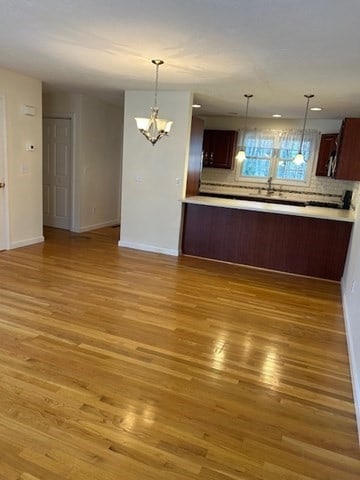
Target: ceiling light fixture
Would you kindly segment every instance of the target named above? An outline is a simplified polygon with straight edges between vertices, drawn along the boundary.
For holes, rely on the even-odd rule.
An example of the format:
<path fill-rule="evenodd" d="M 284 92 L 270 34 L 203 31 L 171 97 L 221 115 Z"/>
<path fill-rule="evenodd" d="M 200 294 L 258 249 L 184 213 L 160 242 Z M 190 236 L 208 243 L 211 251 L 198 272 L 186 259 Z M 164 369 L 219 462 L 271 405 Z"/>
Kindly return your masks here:
<path fill-rule="evenodd" d="M 280 114 L 272 114 L 272 117 L 275 118 L 280 118 L 283 116 Z"/>
<path fill-rule="evenodd" d="M 299 166 L 305 163 L 304 156 L 302 150 L 306 124 L 309 107 L 309 105 L 310 99 L 314 97 L 314 94 L 305 94 L 304 97 L 307 98 L 306 108 L 305 112 L 304 121 L 301 139 L 300 145 L 299 152 L 295 157 L 293 161 L 295 165 Z"/>
<path fill-rule="evenodd" d="M 322 108 L 320 107 L 313 107 L 309 109 L 312 111 L 322 111 Z"/>
<path fill-rule="evenodd" d="M 192 108 L 201 108 L 201 105 L 199 104 L 194 104 L 193 103 Z"/>
<path fill-rule="evenodd" d="M 243 143 L 244 145 L 246 129 L 247 125 L 248 111 L 250 98 L 254 97 L 253 96 L 253 94 L 244 94 L 244 96 L 247 100 L 245 118 L 244 128 Z M 246 157 L 245 151 L 245 147 L 246 146 L 242 145 L 242 147 L 239 151 L 236 156 L 236 160 L 239 162 L 240 162 L 244 161 Z"/>
<path fill-rule="evenodd" d="M 137 125 L 138 130 L 151 142 L 153 146 L 161 138 L 169 133 L 173 122 L 163 119 L 158 118 L 159 107 L 157 105 L 158 81 L 158 71 L 160 65 L 164 64 L 163 60 L 154 59 L 152 62 L 156 67 L 155 85 L 154 98 L 154 105 L 151 110 L 150 118 L 141 118 L 139 117 L 135 118 Z"/>

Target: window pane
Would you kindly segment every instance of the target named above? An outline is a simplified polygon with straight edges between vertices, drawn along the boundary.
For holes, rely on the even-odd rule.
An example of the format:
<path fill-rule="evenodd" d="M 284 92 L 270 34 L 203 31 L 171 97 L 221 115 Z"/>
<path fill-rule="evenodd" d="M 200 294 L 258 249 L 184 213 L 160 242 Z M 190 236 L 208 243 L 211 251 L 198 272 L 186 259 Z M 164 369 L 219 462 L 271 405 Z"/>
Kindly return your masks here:
<path fill-rule="evenodd" d="M 276 178 L 286 180 L 305 181 L 306 177 L 307 162 L 310 156 L 310 151 L 311 143 L 304 139 L 302 147 L 302 152 L 304 156 L 305 163 L 301 165 L 297 165 L 293 163 L 293 160 L 299 152 L 301 138 L 297 141 L 289 141 L 285 140 L 281 142 L 281 147 L 279 151 L 279 158 L 276 173 Z"/>
<path fill-rule="evenodd" d="M 305 131 L 303 141 L 302 140 L 302 131 L 294 130 L 255 130 L 246 132 L 243 142 L 245 149 L 246 158 L 243 162 L 239 171 L 238 180 L 249 178 L 256 179 L 260 182 L 264 182 L 271 174 L 276 179 L 291 183 L 302 182 L 306 181 L 308 176 L 306 172 L 312 165 L 315 144 L 317 136 L 317 131 Z M 300 145 L 304 157 L 305 163 L 301 165 L 297 165 L 293 162 L 300 149 Z"/>
<path fill-rule="evenodd" d="M 242 172 L 242 176 L 255 177 L 268 177 L 270 170 L 270 160 L 266 159 L 252 158 L 246 158 L 243 163 Z"/>
<path fill-rule="evenodd" d="M 292 161 L 299 152 L 299 148 L 289 149 L 282 148 L 281 150 L 280 148 L 279 156 L 280 160 L 288 161 Z"/>
<path fill-rule="evenodd" d="M 250 139 L 246 145 L 245 149 L 247 158 L 248 157 L 269 158 L 271 158 L 273 154 L 272 142 L 271 142 L 267 140 L 263 141 L 260 146 L 256 140 L 252 140 Z"/>
<path fill-rule="evenodd" d="M 309 141 L 304 140 L 302 148 L 302 152 L 304 156 L 305 161 L 308 161 L 310 157 L 311 151 L 311 142 Z"/>
<path fill-rule="evenodd" d="M 285 141 L 281 143 L 279 154 L 279 158 L 286 161 L 289 160 L 293 160 L 299 152 L 300 148 L 300 138 L 298 142 L 287 142 Z M 311 144 L 309 141 L 304 140 L 302 147 L 302 152 L 304 156 L 305 161 L 309 161 L 308 160 L 310 156 Z"/>
<path fill-rule="evenodd" d="M 301 165 L 295 165 L 292 159 L 288 161 L 280 160 L 277 166 L 276 178 L 281 179 L 304 181 L 305 180 L 306 170 L 307 165 L 306 162 Z M 297 152 L 293 155 L 295 156 Z"/>

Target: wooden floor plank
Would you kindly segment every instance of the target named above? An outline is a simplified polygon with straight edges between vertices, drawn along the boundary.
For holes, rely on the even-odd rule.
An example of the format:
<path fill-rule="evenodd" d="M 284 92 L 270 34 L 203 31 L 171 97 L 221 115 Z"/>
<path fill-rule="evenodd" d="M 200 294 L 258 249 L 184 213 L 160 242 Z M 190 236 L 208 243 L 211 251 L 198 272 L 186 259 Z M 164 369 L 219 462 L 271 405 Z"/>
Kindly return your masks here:
<path fill-rule="evenodd" d="M 339 283 L 264 271 L 190 257 L 178 258 L 117 247 L 118 229 L 110 228 L 79 234 L 48 228 L 45 232 L 45 243 L 0 253 L 0 480 L 11 480 L 123 480 L 352 480 L 360 478 L 360 458 Z"/>

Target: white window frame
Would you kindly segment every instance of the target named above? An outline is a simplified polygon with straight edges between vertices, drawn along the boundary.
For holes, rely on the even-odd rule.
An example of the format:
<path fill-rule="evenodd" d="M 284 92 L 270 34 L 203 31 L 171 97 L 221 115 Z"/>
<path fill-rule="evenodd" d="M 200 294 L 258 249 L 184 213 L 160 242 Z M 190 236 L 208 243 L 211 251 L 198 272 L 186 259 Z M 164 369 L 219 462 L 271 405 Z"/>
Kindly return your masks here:
<path fill-rule="evenodd" d="M 308 162 L 304 180 L 296 180 L 276 178 L 276 173 L 279 160 L 279 156 L 280 148 L 277 147 L 273 148 L 273 155 L 270 159 L 270 168 L 268 177 L 257 177 L 243 176 L 242 171 L 244 163 L 243 161 L 236 161 L 236 166 L 235 179 L 243 183 L 260 184 L 267 184 L 269 177 L 272 177 L 272 184 L 295 186 L 309 186 L 314 173 L 316 153 L 318 149 L 319 132 L 314 132 L 314 141 Z M 238 132 L 240 133 L 239 137 L 240 141 L 238 149 L 242 148 L 245 132 Z M 273 130 L 274 135 L 279 135 L 285 130 L 278 130 L 280 131 Z M 259 130 L 259 134 L 261 135 L 261 130 Z M 301 135 L 301 131 L 297 132 Z"/>

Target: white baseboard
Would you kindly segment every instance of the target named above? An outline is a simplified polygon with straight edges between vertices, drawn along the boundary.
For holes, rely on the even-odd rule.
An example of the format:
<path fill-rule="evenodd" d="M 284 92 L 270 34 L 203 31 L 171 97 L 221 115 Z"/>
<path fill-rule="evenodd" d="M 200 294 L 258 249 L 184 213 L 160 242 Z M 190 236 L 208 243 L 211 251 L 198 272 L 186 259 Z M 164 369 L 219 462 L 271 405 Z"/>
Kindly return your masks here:
<path fill-rule="evenodd" d="M 174 256 L 179 256 L 179 250 L 163 248 L 150 245 L 134 243 L 121 240 L 118 242 L 118 246 L 128 248 L 140 250 L 149 252 L 158 253 Z"/>
<path fill-rule="evenodd" d="M 82 233 L 106 227 L 110 227 L 114 226 L 119 225 L 119 220 L 113 220 L 111 221 L 103 222 L 95 224 L 84 226 L 77 228 L 73 228 L 72 231 L 78 233 Z"/>
<path fill-rule="evenodd" d="M 44 242 L 44 236 L 38 236 L 40 237 L 36 237 L 29 239 L 12 242 L 10 242 L 10 248 L 8 249 L 14 249 L 18 248 L 35 244 Z"/>
<path fill-rule="evenodd" d="M 359 442 L 360 444 L 360 378 L 359 376 L 360 372 L 357 371 L 355 360 L 355 353 L 352 335 L 351 334 L 350 320 L 348 312 L 346 294 L 345 296 L 343 282 L 341 282 L 342 298 L 343 309 L 344 315 L 346 335 L 348 349 L 350 368 L 351 378 L 353 390 L 354 402 L 357 424 Z"/>

